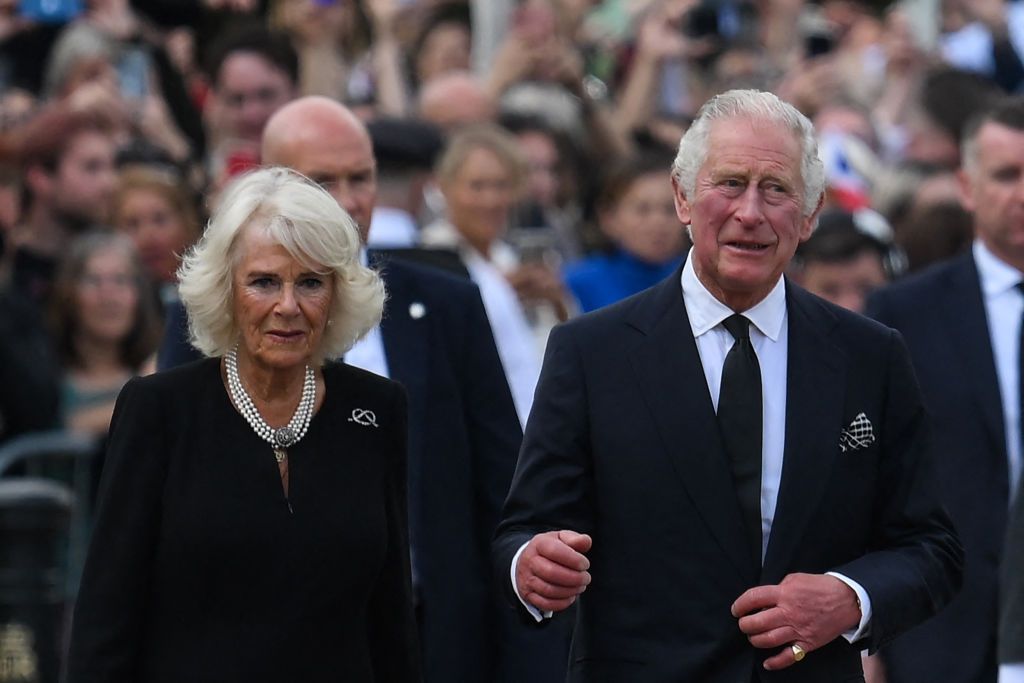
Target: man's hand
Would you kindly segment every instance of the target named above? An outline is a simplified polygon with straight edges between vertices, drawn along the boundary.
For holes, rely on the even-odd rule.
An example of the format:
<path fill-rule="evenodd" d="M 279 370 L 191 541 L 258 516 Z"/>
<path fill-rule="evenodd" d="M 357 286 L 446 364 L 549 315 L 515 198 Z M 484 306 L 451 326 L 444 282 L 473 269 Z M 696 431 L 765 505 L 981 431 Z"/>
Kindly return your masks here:
<path fill-rule="evenodd" d="M 591 562 L 583 555 L 591 548 L 592 540 L 590 536 L 567 530 L 542 533 L 534 536 L 520 555 L 516 569 L 516 586 L 520 596 L 541 611 L 560 611 L 569 607 L 590 583 L 591 577 L 588 571 Z"/>
<path fill-rule="evenodd" d="M 755 647 L 768 649 L 783 647 L 782 651 L 764 662 L 765 668 L 769 670 L 783 669 L 795 663 L 794 654 L 789 646 L 795 644 L 808 653 L 827 644 L 843 633 L 858 627 L 861 616 L 856 594 L 848 585 L 833 576 L 812 574 L 790 574 L 780 584 L 754 587 L 747 591 L 734 602 L 731 611 L 739 620 L 739 627 Z"/>

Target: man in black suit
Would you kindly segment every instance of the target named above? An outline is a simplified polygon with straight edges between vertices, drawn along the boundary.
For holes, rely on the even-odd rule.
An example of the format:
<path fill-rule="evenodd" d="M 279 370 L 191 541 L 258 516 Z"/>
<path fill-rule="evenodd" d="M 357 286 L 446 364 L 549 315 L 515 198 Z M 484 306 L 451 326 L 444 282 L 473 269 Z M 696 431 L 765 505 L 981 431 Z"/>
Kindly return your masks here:
<path fill-rule="evenodd" d="M 823 176 L 810 121 L 771 93 L 732 90 L 708 101 L 681 142 L 672 175 L 678 217 L 690 227 L 693 246 L 681 271 L 650 290 L 556 328 L 549 342 L 541 379 L 494 549 L 496 572 L 506 575 L 509 598 L 536 619 L 578 603 L 569 680 L 716 683 L 862 681 L 860 649 L 875 649 L 942 608 L 958 588 L 963 551 L 931 488 L 925 417 L 906 350 L 896 333 L 811 295 L 781 277 L 798 244 L 809 237 L 821 204 Z"/>
<path fill-rule="evenodd" d="M 869 302 L 867 314 L 900 331 L 906 340 L 935 433 L 939 493 L 964 543 L 966 555 L 964 589 L 939 617 L 905 634 L 882 652 L 889 683 L 914 683 L 933 680 L 948 683 L 995 683 L 997 674 L 997 621 L 1002 603 L 998 598 L 999 570 L 1012 495 L 1018 488 L 1021 457 L 1020 340 L 1024 295 L 1019 288 L 1024 272 L 1024 99 L 1003 100 L 976 117 L 965 129 L 960 176 L 963 206 L 974 214 L 975 240 L 970 251 L 877 293 Z"/>
<path fill-rule="evenodd" d="M 436 270 L 396 260 L 379 265 L 389 295 L 382 324 L 346 354 L 346 361 L 400 381 L 408 390 L 410 431 L 409 494 L 411 549 L 426 681 L 441 683 L 554 680 L 556 673 L 545 678 L 518 659 L 500 659 L 498 647 L 507 643 L 533 654 L 534 664 L 564 673 L 566 647 L 543 641 L 510 616 L 497 599 L 490 573 L 489 547 L 514 468 L 521 432 L 478 290 L 472 283 Z M 371 141 L 364 126 L 347 108 L 327 98 L 307 97 L 290 103 L 273 115 L 263 134 L 262 157 L 265 163 L 289 166 L 323 185 L 357 222 L 365 242 L 377 193 L 376 164 Z"/>

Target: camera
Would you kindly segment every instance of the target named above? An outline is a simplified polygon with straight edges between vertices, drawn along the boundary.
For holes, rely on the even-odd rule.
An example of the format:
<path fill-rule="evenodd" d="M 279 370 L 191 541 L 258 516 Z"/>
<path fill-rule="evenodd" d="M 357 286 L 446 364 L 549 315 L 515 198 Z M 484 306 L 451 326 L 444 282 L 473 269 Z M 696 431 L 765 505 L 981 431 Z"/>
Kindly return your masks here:
<path fill-rule="evenodd" d="M 809 34 L 805 38 L 805 57 L 812 58 L 825 55 L 831 52 L 835 46 L 835 40 L 831 33 L 825 32 L 817 32 Z"/>
<path fill-rule="evenodd" d="M 717 7 L 708 2 L 704 2 L 688 12 L 683 23 L 683 30 L 686 36 L 693 38 L 716 37 L 720 32 L 720 22 L 719 11 Z"/>

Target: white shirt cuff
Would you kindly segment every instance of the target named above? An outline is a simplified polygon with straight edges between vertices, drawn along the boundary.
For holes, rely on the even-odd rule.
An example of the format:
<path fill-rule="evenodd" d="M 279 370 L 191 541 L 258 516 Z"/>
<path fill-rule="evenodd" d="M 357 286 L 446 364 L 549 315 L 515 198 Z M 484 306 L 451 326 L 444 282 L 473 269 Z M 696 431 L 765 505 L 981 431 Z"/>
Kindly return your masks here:
<path fill-rule="evenodd" d="M 1003 664 L 999 666 L 998 683 L 1024 683 L 1024 663 L 1013 663 L 1011 664 Z"/>
<path fill-rule="evenodd" d="M 542 611 L 527 602 L 519 593 L 516 580 L 516 571 L 519 558 L 529 543 L 527 542 L 522 545 L 515 554 L 511 563 L 510 577 L 514 593 L 525 608 L 538 623 L 547 618 L 551 618 L 553 614 L 551 610 L 546 611 Z"/>
<path fill-rule="evenodd" d="M 858 601 L 858 605 L 861 611 L 861 617 L 857 628 L 843 633 L 842 637 L 847 640 L 851 644 L 870 634 L 870 622 L 872 614 L 872 610 L 870 598 L 864 588 L 857 582 L 839 573 L 833 572 L 827 572 L 826 575 L 837 578 L 848 586 L 856 593 Z"/>

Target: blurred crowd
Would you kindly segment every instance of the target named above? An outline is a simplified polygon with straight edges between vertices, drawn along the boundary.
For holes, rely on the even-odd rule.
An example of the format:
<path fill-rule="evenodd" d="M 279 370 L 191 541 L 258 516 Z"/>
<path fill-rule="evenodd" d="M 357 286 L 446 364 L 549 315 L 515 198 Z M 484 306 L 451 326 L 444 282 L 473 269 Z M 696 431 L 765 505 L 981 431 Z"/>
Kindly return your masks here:
<path fill-rule="evenodd" d="M 175 275 L 180 255 L 196 240 L 219 190 L 231 176 L 260 164 L 260 138 L 266 121 L 283 103 L 313 93 L 342 101 L 371 124 L 380 192 L 370 234 L 370 248 L 451 251 L 482 291 L 521 418 L 525 422 L 547 332 L 556 322 L 626 297 L 660 280 L 678 266 L 687 247 L 665 175 L 677 142 L 698 106 L 714 93 L 739 86 L 773 90 L 814 119 L 829 177 L 828 206 L 816 237 L 803 247 L 793 278 L 844 306 L 860 310 L 871 288 L 966 248 L 971 224 L 958 199 L 959 133 L 972 112 L 1024 82 L 1024 4 L 999 0 L 886 3 L 849 0 L 536 0 L 469 2 L 442 0 L 196 0 L 190 2 L 107 0 L 0 3 L 0 263 L 4 297 L 1 324 L 15 332 L 0 337 L 4 371 L 0 439 L 56 425 L 103 435 L 116 391 L 130 375 L 155 369 L 165 311 L 176 302 Z"/>
<path fill-rule="evenodd" d="M 843 307 L 861 311 L 871 290 L 971 247 L 972 219 L 959 202 L 960 134 L 970 117 L 1003 93 L 1018 93 L 1024 85 L 1024 2 L 997 0 L 141 0 L 0 0 L 0 444 L 20 434 L 60 428 L 103 439 L 118 391 L 130 377 L 168 366 L 178 340 L 165 325 L 177 303 L 176 276 L 181 256 L 198 238 L 219 191 L 232 176 L 259 165 L 261 135 L 270 115 L 295 97 L 316 94 L 342 101 L 366 121 L 373 140 L 377 194 L 369 235 L 369 248 L 446 267 L 478 284 L 522 423 L 526 421 L 548 331 L 557 323 L 644 290 L 678 269 L 690 243 L 676 215 L 668 172 L 680 136 L 701 104 L 717 92 L 740 87 L 774 91 L 813 119 L 828 177 L 827 203 L 816 234 L 800 248 L 791 278 Z"/>

